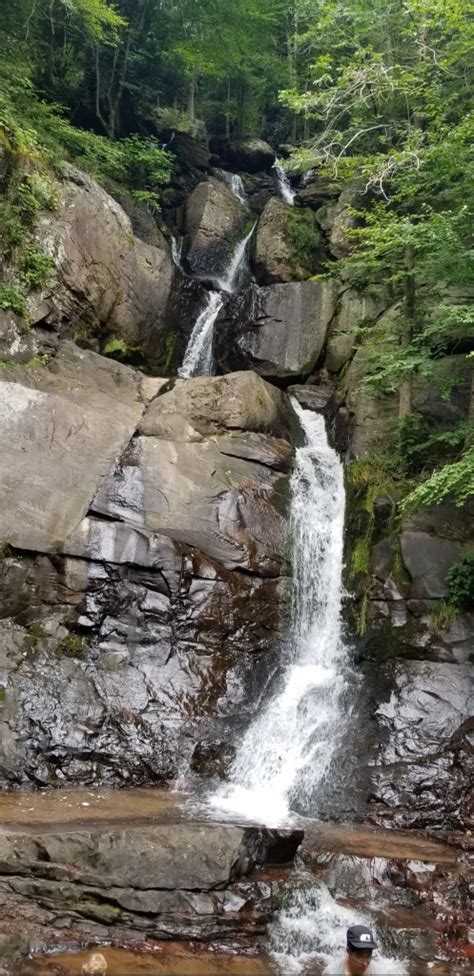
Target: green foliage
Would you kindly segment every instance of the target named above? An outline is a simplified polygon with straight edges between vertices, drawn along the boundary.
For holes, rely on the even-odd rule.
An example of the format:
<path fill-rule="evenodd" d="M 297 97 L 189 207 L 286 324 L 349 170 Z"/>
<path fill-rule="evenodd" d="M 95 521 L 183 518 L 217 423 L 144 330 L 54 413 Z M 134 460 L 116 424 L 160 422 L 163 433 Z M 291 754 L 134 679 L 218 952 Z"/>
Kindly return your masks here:
<path fill-rule="evenodd" d="M 309 276 L 314 274 L 321 268 L 321 233 L 316 216 L 310 209 L 300 209 L 294 208 L 288 213 L 287 224 L 287 232 L 293 257 L 300 270 L 302 276 Z"/>
<path fill-rule="evenodd" d="M 24 292 L 19 286 L 6 284 L 4 285 L 0 285 L 0 309 L 5 310 L 9 310 L 20 316 L 24 315 L 26 311 L 26 297 Z"/>
<path fill-rule="evenodd" d="M 455 608 L 464 609 L 469 609 L 474 607 L 474 551 L 467 554 L 449 570 L 447 577 L 450 593 L 450 602 Z"/>
<path fill-rule="evenodd" d="M 103 354 L 119 360 L 120 361 L 129 361 L 141 354 L 141 349 L 139 345 L 135 344 L 128 344 L 122 337 L 116 336 L 110 336 L 106 341 L 102 349 Z"/>
<path fill-rule="evenodd" d="M 66 639 L 57 647 L 56 654 L 58 657 L 75 658 L 80 658 L 83 656 L 85 648 L 85 641 L 83 637 L 77 634 L 70 633 Z"/>
<path fill-rule="evenodd" d="M 352 553 L 351 564 L 351 577 L 355 578 L 360 574 L 368 574 L 370 567 L 370 552 L 369 541 L 367 537 L 363 537 L 356 540 Z"/>
<path fill-rule="evenodd" d="M 452 501 L 456 506 L 462 506 L 468 499 L 474 495 L 474 447 L 470 447 L 459 461 L 448 464 L 435 471 L 424 481 L 406 496 L 401 504 L 402 511 L 406 513 L 415 512 L 421 508 L 439 504 L 446 500 Z"/>
<path fill-rule="evenodd" d="M 26 243 L 22 249 L 21 256 L 19 263 L 19 270 L 21 279 L 28 287 L 32 289 L 41 287 L 48 283 L 54 274 L 55 270 L 55 264 L 54 259 L 39 248 L 32 244 Z"/>
<path fill-rule="evenodd" d="M 456 619 L 457 611 L 456 606 L 450 601 L 440 600 L 436 606 L 430 614 L 432 627 L 435 632 L 438 633 L 448 630 L 452 625 Z"/>

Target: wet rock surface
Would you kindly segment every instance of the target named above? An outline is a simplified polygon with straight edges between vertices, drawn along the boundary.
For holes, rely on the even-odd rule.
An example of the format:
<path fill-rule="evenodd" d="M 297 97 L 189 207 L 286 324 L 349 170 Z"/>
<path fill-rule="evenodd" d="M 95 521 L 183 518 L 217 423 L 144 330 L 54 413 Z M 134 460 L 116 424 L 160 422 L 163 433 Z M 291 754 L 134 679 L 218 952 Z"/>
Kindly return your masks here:
<path fill-rule="evenodd" d="M 161 796 L 155 791 L 156 814 L 149 811 L 146 820 L 128 817 L 115 825 L 110 819 L 120 812 L 120 795 L 112 795 L 85 820 L 82 808 L 97 804 L 93 794 L 77 805 L 76 815 L 84 819 L 63 825 L 53 821 L 22 826 L 11 823 L 0 836 L 0 902 L 6 915 L 13 908 L 26 918 L 30 912 L 47 912 L 43 920 L 43 945 L 58 937 L 57 928 L 81 932 L 81 937 L 131 942 L 146 938 L 228 939 L 263 933 L 272 911 L 271 886 L 258 872 L 267 865 L 290 865 L 303 836 L 302 830 L 230 825 L 196 820 L 166 801 L 160 815 Z M 66 793 L 56 805 L 56 816 L 61 814 L 61 801 L 75 800 L 74 792 Z M 140 798 L 134 807 L 140 810 Z M 105 819 L 97 819 L 99 810 Z"/>
<path fill-rule="evenodd" d="M 260 972 L 252 951 L 279 909 L 285 910 L 300 888 L 317 904 L 320 891 L 333 900 L 335 927 L 341 928 L 340 909 L 351 908 L 374 922 L 385 953 L 403 958 L 408 955 L 413 973 L 428 973 L 427 963 L 436 962 L 441 972 L 460 972 L 468 950 L 469 874 L 465 852 L 454 843 L 426 839 L 412 832 L 385 831 L 306 821 L 303 831 L 296 828 L 276 829 L 200 820 L 185 803 L 161 791 L 64 791 L 34 797 L 24 793 L 0 799 L 0 808 L 6 824 L 0 837 L 0 954 L 5 964 L 26 954 L 60 946 L 74 951 L 86 944 L 115 946 L 166 955 L 170 973 L 175 952 L 187 972 L 184 958 L 189 951 L 197 955 L 216 952 L 247 953 L 246 974 Z M 320 972 L 318 931 L 308 930 L 308 973 Z M 170 940 L 162 946 L 155 940 Z"/>
<path fill-rule="evenodd" d="M 219 372 L 227 372 L 236 369 L 251 368 L 264 377 L 277 379 L 307 376 L 313 371 L 324 345 L 330 322 L 336 310 L 337 287 L 333 281 L 321 282 L 306 282 L 277 284 L 262 288 L 252 287 L 231 299 L 226 305 L 219 318 L 216 333 L 215 354 Z"/>
<path fill-rule="evenodd" d="M 8 783 L 122 781 L 145 782 L 173 777 L 200 744 L 201 760 L 214 736 L 213 725 L 240 713 L 258 656 L 273 652 L 287 612 L 290 593 L 284 545 L 288 479 L 298 425 L 287 397 L 253 374 L 167 384 L 66 344 L 50 368 L 9 368 L 2 377 L 3 413 L 2 433 L 9 462 L 2 470 L 2 538 L 7 547 L 2 553 L 1 776 Z"/>
<path fill-rule="evenodd" d="M 111 333 L 119 336 L 130 345 L 140 345 L 150 357 L 158 355 L 166 337 L 175 326 L 173 293 L 180 289 L 182 281 L 173 263 L 168 245 L 157 227 L 152 246 L 134 236 L 130 219 L 120 205 L 96 183 L 84 174 L 70 167 L 60 187 L 60 204 L 56 213 L 46 215 L 40 220 L 37 233 L 39 243 L 55 260 L 58 276 L 52 285 L 33 297 L 30 303 L 29 318 L 33 325 L 43 324 L 69 337 L 80 330 L 83 334 Z"/>
<path fill-rule="evenodd" d="M 194 274 L 211 279 L 218 279 L 223 273 L 242 233 L 248 213 L 246 208 L 223 182 L 210 177 L 206 182 L 201 182 L 186 200 L 183 222 L 184 244 L 183 254 L 187 269 Z"/>
<path fill-rule="evenodd" d="M 302 280 L 311 277 L 311 271 L 298 257 L 294 241 L 293 220 L 297 228 L 297 218 L 307 212 L 298 211 L 296 219 L 294 207 L 275 197 L 271 197 L 266 204 L 257 226 L 253 241 L 253 260 L 257 281 L 263 285 Z M 314 228 L 314 252 L 318 250 L 318 229 L 316 224 Z M 320 250 L 323 257 L 322 245 Z"/>

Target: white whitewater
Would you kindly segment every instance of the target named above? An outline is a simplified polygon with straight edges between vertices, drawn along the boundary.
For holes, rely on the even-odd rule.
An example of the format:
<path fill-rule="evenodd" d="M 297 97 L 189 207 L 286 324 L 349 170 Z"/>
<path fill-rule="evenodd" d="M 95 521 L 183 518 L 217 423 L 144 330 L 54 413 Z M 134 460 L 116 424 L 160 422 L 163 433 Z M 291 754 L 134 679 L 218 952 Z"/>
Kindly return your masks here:
<path fill-rule="evenodd" d="M 222 277 L 214 279 L 218 290 L 210 292 L 206 306 L 197 318 L 187 346 L 182 366 L 178 371 L 178 375 L 184 378 L 196 376 L 212 375 L 214 367 L 213 354 L 213 339 L 215 322 L 224 303 L 221 291 L 231 295 L 237 290 L 244 270 L 248 245 L 256 225 L 254 224 L 251 230 L 237 246 Z"/>
<path fill-rule="evenodd" d="M 224 170 L 220 170 L 223 180 L 229 187 L 234 195 L 242 204 L 247 205 L 247 197 L 244 185 L 240 175 Z"/>
<path fill-rule="evenodd" d="M 210 803 L 219 810 L 271 824 L 283 821 L 295 805 L 304 810 L 306 801 L 323 782 L 339 739 L 345 683 L 344 668 L 347 658 L 347 649 L 343 640 L 341 618 L 344 514 L 345 502 L 342 465 L 336 453 L 328 444 L 323 418 L 294 404 L 306 437 L 306 444 L 297 450 L 295 468 L 291 483 L 291 504 L 290 527 L 293 556 L 294 590 L 290 639 L 291 653 L 280 686 L 247 731 L 231 770 L 230 783 L 211 798 Z"/>
<path fill-rule="evenodd" d="M 219 289 L 232 295 L 237 289 L 239 285 L 241 276 L 244 269 L 248 246 L 255 229 L 256 224 L 255 222 L 251 229 L 245 237 L 238 243 L 230 260 L 227 268 L 222 276 L 214 278 L 215 283 Z"/>
<path fill-rule="evenodd" d="M 338 904 L 324 884 L 314 883 L 314 877 L 309 876 L 307 883 L 294 887 L 285 900 L 286 904 L 270 927 L 270 951 L 282 974 L 296 974 L 307 971 L 308 966 L 316 961 L 325 965 L 343 954 L 347 928 L 355 924 L 365 924 L 372 930 L 379 945 L 383 934 L 378 932 L 376 916 L 371 917 L 370 913 Z M 406 970 L 403 964 L 377 951 L 374 956 L 385 976 L 406 976 Z"/>
<path fill-rule="evenodd" d="M 296 193 L 292 188 L 286 171 L 281 164 L 275 163 L 274 166 L 277 176 L 281 195 L 283 200 L 290 205 L 293 206 Z"/>
<path fill-rule="evenodd" d="M 213 335 L 215 322 L 223 304 L 223 300 L 219 292 L 210 291 L 207 304 L 197 319 L 189 340 L 182 366 L 178 372 L 179 376 L 185 378 L 201 375 L 201 376 L 212 375 L 213 369 Z"/>
<path fill-rule="evenodd" d="M 181 268 L 181 262 L 184 237 L 177 238 L 173 235 L 171 235 L 171 249 L 172 259 L 175 265 L 179 268 Z"/>

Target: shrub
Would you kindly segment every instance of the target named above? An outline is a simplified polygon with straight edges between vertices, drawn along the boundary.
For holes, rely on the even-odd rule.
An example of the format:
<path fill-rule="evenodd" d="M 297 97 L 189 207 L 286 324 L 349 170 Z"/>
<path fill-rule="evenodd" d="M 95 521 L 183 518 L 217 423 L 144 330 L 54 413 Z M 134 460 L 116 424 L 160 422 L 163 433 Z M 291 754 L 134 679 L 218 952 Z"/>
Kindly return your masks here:
<path fill-rule="evenodd" d="M 454 606 L 460 609 L 466 609 L 474 607 L 474 551 L 465 555 L 459 562 L 452 566 L 447 575 L 447 581 L 449 585 L 450 593 L 450 603 Z"/>

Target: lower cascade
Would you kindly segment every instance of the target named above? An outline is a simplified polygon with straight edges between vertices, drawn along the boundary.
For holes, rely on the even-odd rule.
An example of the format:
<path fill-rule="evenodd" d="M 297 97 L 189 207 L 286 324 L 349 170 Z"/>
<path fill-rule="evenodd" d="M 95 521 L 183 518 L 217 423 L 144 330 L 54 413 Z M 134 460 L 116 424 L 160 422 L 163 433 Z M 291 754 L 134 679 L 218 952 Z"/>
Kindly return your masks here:
<path fill-rule="evenodd" d="M 341 619 L 344 510 L 343 468 L 336 452 L 329 446 L 323 418 L 293 403 L 305 434 L 306 444 L 298 449 L 291 484 L 290 538 L 293 551 L 294 590 L 288 652 L 279 686 L 248 730 L 231 769 L 230 783 L 211 798 L 211 804 L 222 810 L 271 823 L 284 819 L 293 809 L 305 814 L 307 800 L 323 788 L 331 761 L 340 739 L 343 714 L 347 647 L 343 638 Z"/>
<path fill-rule="evenodd" d="M 315 884 L 314 878 L 303 878 L 298 885 L 290 890 L 284 907 L 279 913 L 270 928 L 270 950 L 281 974 L 297 974 L 305 971 L 315 961 L 315 956 L 325 964 L 341 957 L 347 929 L 354 924 L 363 924 L 368 926 L 376 936 L 379 946 L 380 940 L 376 922 L 369 911 L 342 906 L 336 901 L 323 883 Z M 383 972 L 383 976 L 406 976 L 407 971 L 404 964 L 386 955 L 377 953 L 378 972 Z"/>

